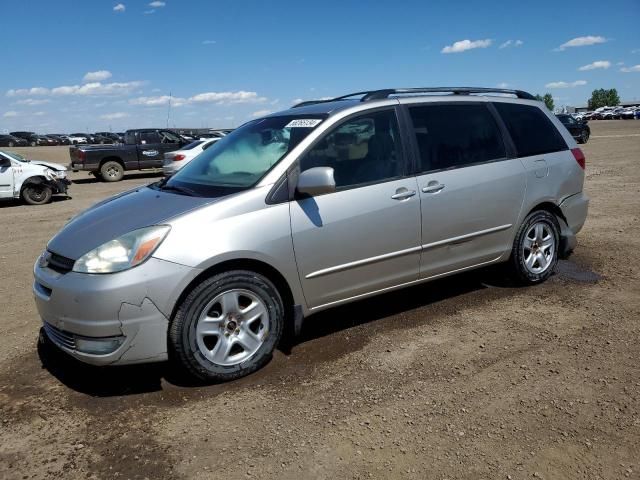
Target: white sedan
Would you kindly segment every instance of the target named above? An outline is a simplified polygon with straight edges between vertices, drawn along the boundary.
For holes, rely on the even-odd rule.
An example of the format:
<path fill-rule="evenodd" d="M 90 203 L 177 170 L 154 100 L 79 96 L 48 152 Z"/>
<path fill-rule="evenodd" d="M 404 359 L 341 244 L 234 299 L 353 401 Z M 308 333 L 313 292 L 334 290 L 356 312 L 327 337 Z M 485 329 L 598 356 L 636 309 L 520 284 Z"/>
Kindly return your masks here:
<path fill-rule="evenodd" d="M 221 138 L 198 139 L 179 150 L 168 152 L 164 154 L 163 171 L 164 175 L 168 177 L 174 174 L 201 153 L 219 140 Z"/>

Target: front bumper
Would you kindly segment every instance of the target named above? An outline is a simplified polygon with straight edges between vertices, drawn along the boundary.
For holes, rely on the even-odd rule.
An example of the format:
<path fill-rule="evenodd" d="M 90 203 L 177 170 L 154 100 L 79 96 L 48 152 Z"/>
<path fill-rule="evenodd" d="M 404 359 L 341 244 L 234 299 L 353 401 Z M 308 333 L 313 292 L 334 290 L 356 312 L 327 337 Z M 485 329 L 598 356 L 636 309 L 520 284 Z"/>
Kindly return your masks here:
<path fill-rule="evenodd" d="M 63 178 L 59 179 L 56 179 L 50 182 L 54 185 L 53 186 L 55 193 L 65 193 L 66 195 L 69 186 L 71 185 L 71 181 L 67 178 Z"/>
<path fill-rule="evenodd" d="M 48 267 L 35 266 L 33 291 L 37 308 L 42 319 L 48 336 L 58 347 L 79 360 L 94 365 L 145 363 L 165 360 L 167 356 L 167 332 L 170 315 L 180 294 L 200 270 L 155 258 L 151 258 L 143 264 L 130 270 L 113 274 L 83 274 L 74 272 L 60 273 Z M 120 338 L 114 350 L 108 353 L 100 354 L 85 352 L 80 346 L 89 339 Z"/>

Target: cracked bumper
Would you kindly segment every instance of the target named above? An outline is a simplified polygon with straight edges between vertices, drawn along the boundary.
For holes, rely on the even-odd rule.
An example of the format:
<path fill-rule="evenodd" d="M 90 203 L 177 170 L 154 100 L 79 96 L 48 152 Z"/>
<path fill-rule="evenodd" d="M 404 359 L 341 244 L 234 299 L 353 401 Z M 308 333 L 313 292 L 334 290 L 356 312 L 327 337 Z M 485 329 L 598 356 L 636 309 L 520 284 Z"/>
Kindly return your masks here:
<path fill-rule="evenodd" d="M 154 258 L 140 266 L 120 273 L 101 275 L 92 275 L 73 272 L 62 274 L 48 268 L 34 267 L 34 281 L 33 290 L 38 311 L 43 321 L 60 332 L 62 336 L 48 334 L 49 338 L 60 348 L 81 361 L 96 365 L 143 363 L 166 360 L 167 356 L 167 340 L 168 320 L 179 295 L 192 279 L 198 274 L 199 270 Z M 89 338 L 124 337 L 123 343 L 113 352 L 106 354 L 90 354 L 79 350 L 72 341 L 74 336 Z M 67 337 L 70 341 L 63 341 Z"/>

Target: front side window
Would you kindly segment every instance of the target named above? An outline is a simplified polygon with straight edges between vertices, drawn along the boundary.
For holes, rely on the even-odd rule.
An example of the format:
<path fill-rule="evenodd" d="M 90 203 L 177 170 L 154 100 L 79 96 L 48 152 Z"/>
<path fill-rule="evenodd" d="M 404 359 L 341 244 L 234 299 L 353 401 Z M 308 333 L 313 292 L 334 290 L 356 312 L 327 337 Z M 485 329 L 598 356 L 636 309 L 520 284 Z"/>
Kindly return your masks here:
<path fill-rule="evenodd" d="M 150 132 L 141 132 L 139 135 L 141 145 L 142 144 L 156 144 L 161 143 L 161 138 L 159 133 L 154 131 Z"/>
<path fill-rule="evenodd" d="M 247 189 L 254 185 L 289 152 L 305 138 L 326 118 L 325 114 L 310 117 L 289 115 L 263 118 L 249 122 L 214 143 L 172 177 L 165 185 L 169 188 L 187 189 L 201 196 L 217 196 Z"/>
<path fill-rule="evenodd" d="M 563 138 L 554 125 L 541 109 L 535 106 L 518 104 L 495 102 L 495 107 L 504 121 L 515 146 L 519 157 L 524 157 L 566 150 L 568 148 Z"/>
<path fill-rule="evenodd" d="M 419 171 L 423 172 L 462 167 L 473 164 L 493 161 L 506 158 L 506 152 L 503 140 L 498 127 L 492 114 L 484 104 L 434 104 L 411 107 L 409 110 L 420 155 L 419 162 Z"/>
<path fill-rule="evenodd" d="M 318 142 L 300 161 L 301 172 L 314 167 L 326 166 L 334 169 L 334 176 L 337 188 L 344 188 L 362 184 L 375 183 L 398 177 L 403 174 L 400 151 L 399 129 L 394 110 L 388 110 L 369 113 L 347 121 L 334 129 Z"/>

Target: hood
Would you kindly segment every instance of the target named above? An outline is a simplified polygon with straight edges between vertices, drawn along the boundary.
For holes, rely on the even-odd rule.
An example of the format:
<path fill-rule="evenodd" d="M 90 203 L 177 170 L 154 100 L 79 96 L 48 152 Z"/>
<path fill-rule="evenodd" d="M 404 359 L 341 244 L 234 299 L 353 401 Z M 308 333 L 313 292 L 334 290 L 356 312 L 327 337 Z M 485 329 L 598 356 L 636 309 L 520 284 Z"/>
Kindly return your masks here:
<path fill-rule="evenodd" d="M 57 171 L 65 171 L 68 169 L 63 165 L 55 163 L 37 160 L 30 160 L 30 164 L 43 166 Z"/>
<path fill-rule="evenodd" d="M 144 186 L 106 200 L 97 204 L 74 218 L 57 234 L 48 243 L 47 249 L 65 257 L 76 260 L 86 253 L 108 241 L 137 229 L 163 223 L 172 218 L 208 204 L 216 202 L 219 198 L 192 197 L 168 192 L 163 192 Z"/>

